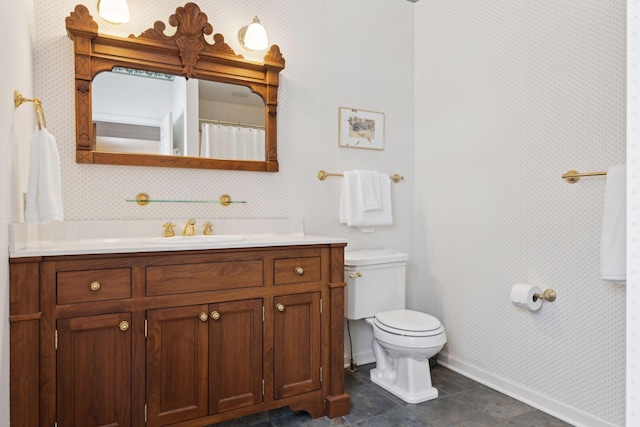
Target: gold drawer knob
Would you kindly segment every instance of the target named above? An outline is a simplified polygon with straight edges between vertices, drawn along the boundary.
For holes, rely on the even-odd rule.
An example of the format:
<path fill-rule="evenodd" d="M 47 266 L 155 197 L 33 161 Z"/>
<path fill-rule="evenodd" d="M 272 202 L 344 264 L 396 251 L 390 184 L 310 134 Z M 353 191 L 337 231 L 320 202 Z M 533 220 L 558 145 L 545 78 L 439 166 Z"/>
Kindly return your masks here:
<path fill-rule="evenodd" d="M 217 320 L 220 319 L 221 316 L 219 312 L 215 311 L 213 311 L 210 316 L 213 320 Z"/>
<path fill-rule="evenodd" d="M 281 312 L 283 312 L 285 308 L 286 307 L 282 304 L 280 303 L 276 305 L 276 309 Z"/>
<path fill-rule="evenodd" d="M 208 319 L 208 315 L 206 313 L 202 312 L 199 314 L 199 318 L 202 322 L 206 322 Z"/>
<path fill-rule="evenodd" d="M 127 321 L 123 321 L 119 323 L 119 328 L 121 331 L 125 331 L 128 330 L 130 325 L 129 324 Z"/>
<path fill-rule="evenodd" d="M 93 281 L 90 285 L 91 292 L 92 291 L 98 291 L 101 287 L 101 286 L 100 282 L 96 281 Z"/>
<path fill-rule="evenodd" d="M 294 270 L 296 274 L 301 275 L 304 273 L 304 269 L 301 267 L 296 267 Z"/>

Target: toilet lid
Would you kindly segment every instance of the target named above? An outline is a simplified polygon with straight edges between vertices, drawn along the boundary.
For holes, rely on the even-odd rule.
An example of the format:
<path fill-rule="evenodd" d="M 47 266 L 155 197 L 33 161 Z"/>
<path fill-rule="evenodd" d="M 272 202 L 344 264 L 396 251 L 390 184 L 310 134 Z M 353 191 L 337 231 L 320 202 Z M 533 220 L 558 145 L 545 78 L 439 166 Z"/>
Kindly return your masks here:
<path fill-rule="evenodd" d="M 413 336 L 429 336 L 443 333 L 444 329 L 438 319 L 425 313 L 404 309 L 399 310 L 395 310 L 378 313 L 375 316 L 375 324 L 381 329 L 394 334 Z"/>

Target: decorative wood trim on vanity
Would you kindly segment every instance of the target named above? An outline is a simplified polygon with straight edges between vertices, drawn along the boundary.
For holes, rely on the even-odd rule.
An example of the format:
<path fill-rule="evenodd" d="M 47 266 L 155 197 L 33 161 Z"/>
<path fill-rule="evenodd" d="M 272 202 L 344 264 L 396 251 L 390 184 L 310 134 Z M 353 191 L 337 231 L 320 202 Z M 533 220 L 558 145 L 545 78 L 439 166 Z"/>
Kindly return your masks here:
<path fill-rule="evenodd" d="M 38 263 L 41 257 L 21 259 L 11 263 L 10 270 L 10 396 L 10 408 L 28 408 L 20 418 L 20 422 L 15 424 L 12 416 L 11 425 L 23 427 L 40 425 L 40 367 L 39 334 L 42 315 L 40 311 L 39 288 L 40 277 Z"/>
<path fill-rule="evenodd" d="M 335 246 L 331 248 L 331 276 L 329 285 L 331 297 L 330 303 L 332 308 L 331 313 L 331 342 L 331 348 L 330 353 L 335 356 L 339 352 L 344 355 L 344 289 L 346 285 L 344 281 L 344 247 L 340 246 Z M 350 397 L 344 391 L 344 359 L 339 361 L 336 357 L 332 357 L 330 369 L 331 378 L 330 379 L 331 389 L 326 401 L 326 412 L 328 417 L 332 418 L 350 413 Z"/>

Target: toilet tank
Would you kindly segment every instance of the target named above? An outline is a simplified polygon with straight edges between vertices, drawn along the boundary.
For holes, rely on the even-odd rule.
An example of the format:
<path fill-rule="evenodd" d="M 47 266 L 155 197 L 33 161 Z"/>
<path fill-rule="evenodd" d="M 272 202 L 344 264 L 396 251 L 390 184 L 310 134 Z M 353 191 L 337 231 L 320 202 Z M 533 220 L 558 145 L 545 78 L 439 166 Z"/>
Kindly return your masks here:
<path fill-rule="evenodd" d="M 405 275 L 408 255 L 391 249 L 375 250 L 349 251 L 344 253 L 345 280 L 347 284 L 345 294 L 345 318 L 352 320 L 361 319 L 371 317 L 380 312 L 405 308 Z"/>

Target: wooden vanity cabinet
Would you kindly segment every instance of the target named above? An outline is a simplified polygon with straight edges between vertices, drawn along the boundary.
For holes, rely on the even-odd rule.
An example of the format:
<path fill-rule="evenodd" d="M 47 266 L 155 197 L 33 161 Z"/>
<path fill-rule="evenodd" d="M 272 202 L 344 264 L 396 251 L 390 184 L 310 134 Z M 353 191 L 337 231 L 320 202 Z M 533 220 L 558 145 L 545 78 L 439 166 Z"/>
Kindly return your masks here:
<path fill-rule="evenodd" d="M 150 426 L 161 426 L 258 404 L 262 402 L 262 306 L 260 299 L 152 310 L 148 311 L 147 360 L 147 375 L 148 417 Z"/>
<path fill-rule="evenodd" d="M 207 306 L 192 306 L 150 310 L 147 314 L 148 329 L 147 333 L 146 374 L 147 416 L 150 426 L 169 425 L 176 422 L 205 416 L 209 413 L 207 408 L 208 336 L 207 324 L 199 319 L 201 313 L 206 317 Z"/>
<path fill-rule="evenodd" d="M 68 318 L 57 321 L 57 403 L 58 425 L 81 426 L 119 426 L 130 425 L 131 413 L 131 380 L 132 370 L 131 334 L 128 328 L 131 318 L 131 313 L 114 313 L 104 315 Z"/>
<path fill-rule="evenodd" d="M 16 258 L 10 259 L 11 283 L 11 426 L 19 426 L 137 426 L 202 426 L 284 406 L 307 411 L 312 417 L 348 415 L 350 408 L 349 396 L 344 393 L 343 348 L 343 244 L 193 251 Z"/>
<path fill-rule="evenodd" d="M 320 344 L 321 346 L 320 327 L 320 292 L 302 294 L 284 295 L 276 297 L 274 301 L 274 398 L 279 399 L 320 389 L 321 383 Z"/>
<path fill-rule="evenodd" d="M 263 356 L 263 299 L 248 300 L 216 303 L 210 306 L 209 333 L 209 414 L 215 414 L 258 404 L 262 402 Z"/>

